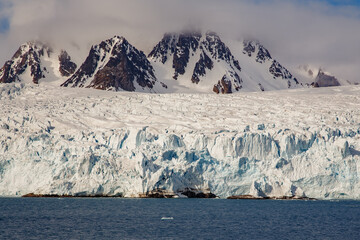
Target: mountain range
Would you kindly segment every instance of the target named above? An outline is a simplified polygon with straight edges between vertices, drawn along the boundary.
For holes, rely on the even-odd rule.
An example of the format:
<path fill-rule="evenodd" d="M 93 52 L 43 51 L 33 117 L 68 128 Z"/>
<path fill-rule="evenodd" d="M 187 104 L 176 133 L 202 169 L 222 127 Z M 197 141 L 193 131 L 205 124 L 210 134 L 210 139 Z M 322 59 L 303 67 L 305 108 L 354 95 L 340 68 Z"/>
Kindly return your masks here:
<path fill-rule="evenodd" d="M 0 196 L 56 196 L 97 197 L 101 196 L 130 197 L 194 197 L 302 199 L 312 198 L 325 199 L 360 199 L 360 86 L 346 86 L 339 88 L 324 87 L 350 84 L 325 71 L 309 65 L 290 70 L 263 45 L 258 41 L 246 39 L 230 41 L 213 32 L 186 31 L 165 34 L 147 55 L 122 37 L 116 36 L 93 45 L 83 60 L 79 62 L 79 56 L 45 43 L 34 41 L 23 44 L 0 71 L 0 118 Z M 295 91 L 271 91 L 291 88 Z"/>
<path fill-rule="evenodd" d="M 88 55 L 82 64 L 77 66 L 66 51 L 61 49 L 56 49 L 39 41 L 31 41 L 21 45 L 12 58 L 6 62 L 0 70 L 0 83 L 23 82 L 38 84 L 45 82 L 60 82 L 61 87 L 86 88 L 91 88 L 112 91 L 120 91 L 162 93 L 183 92 L 220 93 L 224 94 L 242 91 L 264 91 L 306 87 L 324 87 L 341 85 L 338 79 L 320 70 L 315 78 L 307 66 L 299 67 L 301 79 L 296 78 L 293 74 L 271 55 L 269 51 L 258 41 L 253 40 L 233 41 L 224 42 L 217 33 L 210 31 L 203 33 L 199 31 L 185 31 L 177 33 L 166 33 L 160 41 L 146 57 L 144 52 L 131 45 L 124 37 L 115 36 L 91 47 Z"/>

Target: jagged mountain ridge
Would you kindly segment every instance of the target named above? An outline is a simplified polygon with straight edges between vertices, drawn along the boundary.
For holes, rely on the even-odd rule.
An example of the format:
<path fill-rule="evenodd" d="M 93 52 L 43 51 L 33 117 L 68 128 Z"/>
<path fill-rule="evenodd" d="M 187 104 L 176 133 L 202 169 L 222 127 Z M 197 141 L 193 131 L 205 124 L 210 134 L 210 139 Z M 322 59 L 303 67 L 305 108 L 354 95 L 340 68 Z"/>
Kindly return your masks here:
<path fill-rule="evenodd" d="M 264 70 L 273 78 L 272 82 L 279 81 L 287 82 L 287 87 L 290 88 L 298 85 L 299 81 L 290 73 L 290 71 L 280 64 L 277 60 L 272 57 L 270 53 L 259 41 L 255 40 L 243 40 L 243 54 L 255 60 L 256 65 L 263 65 Z M 262 88 L 261 82 L 259 85 Z"/>
<path fill-rule="evenodd" d="M 64 50 L 62 50 L 58 58 L 59 58 L 60 65 L 59 70 L 62 76 L 67 77 L 71 76 L 76 70 L 77 69 L 77 65 L 73 62 L 72 62 L 70 57 L 66 51 Z"/>
<path fill-rule="evenodd" d="M 242 87 L 242 80 L 239 75 L 241 68 L 238 62 L 232 54 L 230 50 L 215 32 L 208 32 L 204 35 L 196 31 L 194 32 L 184 32 L 179 34 L 175 33 L 166 33 L 163 38 L 153 49 L 148 56 L 151 61 L 155 64 L 159 63 L 166 65 L 169 61 L 171 64 L 172 79 L 177 80 L 181 77 L 183 82 L 188 80 L 194 84 L 198 84 L 216 67 L 222 66 L 219 72 L 219 77 L 213 85 L 214 91 L 225 93 L 230 93 L 234 91 L 239 91 Z M 190 71 L 190 79 L 185 79 L 187 71 Z M 211 83 L 208 84 L 211 90 Z"/>
<path fill-rule="evenodd" d="M 8 83 L 25 81 L 38 84 L 40 80 L 45 79 L 51 74 L 63 77 L 67 77 L 74 73 L 77 66 L 71 59 L 67 52 L 61 49 L 61 53 L 56 57 L 56 53 L 50 46 L 39 41 L 30 41 L 18 47 L 19 48 L 10 60 L 8 60 L 0 70 L 0 83 Z M 49 63 L 44 63 L 47 62 L 53 62 L 52 64 L 58 66 L 53 70 L 49 68 Z M 54 73 L 50 73 L 50 71 L 54 71 Z"/>
<path fill-rule="evenodd" d="M 244 40 L 243 43 L 244 46 L 243 53 L 248 55 L 250 57 L 254 54 L 256 53 L 256 62 L 263 63 L 267 60 L 271 60 L 272 58 L 268 50 L 263 47 L 258 41 L 248 40 Z"/>
<path fill-rule="evenodd" d="M 268 50 L 262 45 L 257 41 L 253 40 L 244 40 L 243 43 L 244 46 L 243 53 L 248 55 L 250 57 L 255 56 L 255 60 L 256 62 L 261 64 L 265 63 L 269 61 L 271 62 L 271 67 L 270 65 L 269 71 L 276 79 L 276 77 L 280 77 L 283 79 L 293 79 L 293 77 L 291 73 L 284 67 L 278 62 L 274 59 L 271 56 Z M 297 82 L 296 78 L 294 81 Z"/>
<path fill-rule="evenodd" d="M 128 91 L 141 91 L 154 92 L 155 86 L 156 85 L 167 87 L 158 82 L 154 74 L 153 68 L 143 52 L 138 50 L 133 46 L 123 37 L 116 36 L 106 40 L 97 45 L 92 46 L 88 56 L 85 61 L 77 71 L 65 82 L 60 86 L 67 87 L 80 87 L 119 91 L 123 90 Z"/>
<path fill-rule="evenodd" d="M 32 81 L 38 84 L 40 79 L 47 79 L 52 69 L 43 66 L 41 59 L 51 57 L 56 64 L 55 75 L 62 77 L 61 87 L 82 87 L 116 91 L 132 91 L 166 93 L 177 92 L 200 92 L 231 93 L 239 91 L 267 91 L 310 86 L 293 74 L 276 60 L 271 55 L 267 49 L 257 41 L 252 40 L 234 41 L 223 41 L 216 33 L 209 31 L 204 34 L 198 30 L 176 33 L 166 33 L 163 38 L 153 49 L 148 56 L 130 44 L 125 38 L 116 36 L 104 41 L 97 45 L 92 46 L 86 59 L 78 70 L 70 57 L 64 49 L 54 58 L 53 48 L 39 42 L 32 44 L 28 43 L 21 46 L 12 59 L 6 62 L 4 66 L 0 71 L 0 82 L 7 82 L 22 81 L 28 65 Z"/>
<path fill-rule="evenodd" d="M 272 58 L 268 50 L 257 41 L 253 41 L 245 40 L 241 43 L 237 42 L 230 44 L 224 42 L 216 33 L 209 31 L 204 34 L 198 31 L 193 32 L 171 33 L 165 34 L 163 38 L 154 48 L 148 56 L 151 61 L 157 70 L 157 76 L 170 86 L 174 84 L 180 89 L 196 89 L 200 91 L 220 93 L 230 93 L 242 90 L 245 91 L 255 91 L 274 90 L 299 87 L 299 81 L 284 67 L 276 60 Z M 173 79 L 179 82 L 172 82 Z M 250 58 L 254 58 L 254 63 Z M 247 56 L 245 59 L 243 55 Z"/>

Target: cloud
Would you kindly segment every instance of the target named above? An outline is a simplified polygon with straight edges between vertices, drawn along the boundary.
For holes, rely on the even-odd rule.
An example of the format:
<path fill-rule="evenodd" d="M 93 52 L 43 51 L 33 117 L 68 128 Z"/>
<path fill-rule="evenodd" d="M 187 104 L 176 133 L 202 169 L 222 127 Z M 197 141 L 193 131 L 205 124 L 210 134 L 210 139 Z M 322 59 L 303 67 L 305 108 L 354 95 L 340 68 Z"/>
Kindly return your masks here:
<path fill-rule="evenodd" d="M 159 41 L 163 33 L 169 31 L 177 31 L 186 27 L 199 27 L 216 31 L 229 38 L 251 37 L 259 39 L 279 61 L 290 67 L 302 64 L 310 64 L 324 68 L 343 78 L 353 81 L 360 81 L 358 69 L 360 65 L 360 13 L 359 7 L 349 6 L 340 6 L 333 1 L 333 5 L 322 1 L 251 0 L 225 0 L 221 1 L 211 0 L 100 0 L 3 0 L 4 4 L 0 8 L 0 19 L 9 19 L 9 30 L 0 34 L 0 64 L 10 58 L 20 44 L 32 39 L 41 39 L 69 49 L 75 59 L 80 62 L 84 59 L 91 45 L 114 35 L 123 35 L 132 43 L 139 48 L 147 52 Z"/>

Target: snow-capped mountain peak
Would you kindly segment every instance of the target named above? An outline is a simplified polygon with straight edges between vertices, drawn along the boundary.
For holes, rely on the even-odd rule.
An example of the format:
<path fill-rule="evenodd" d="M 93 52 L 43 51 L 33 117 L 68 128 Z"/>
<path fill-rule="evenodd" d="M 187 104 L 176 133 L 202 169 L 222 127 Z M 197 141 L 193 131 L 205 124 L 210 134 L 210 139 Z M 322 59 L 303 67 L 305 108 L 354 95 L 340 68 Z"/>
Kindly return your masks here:
<path fill-rule="evenodd" d="M 173 77 L 176 81 L 179 75 L 183 75 L 188 64 L 190 57 L 194 55 L 198 48 L 200 43 L 201 36 L 200 32 L 194 31 L 196 32 L 183 32 L 179 34 L 177 33 L 166 33 L 163 38 L 154 48 L 149 55 L 149 59 L 155 62 L 160 62 L 164 64 L 172 58 L 172 68 L 174 69 L 174 73 Z"/>
<path fill-rule="evenodd" d="M 38 84 L 40 79 L 45 77 L 44 74 L 44 70 L 41 66 L 41 59 L 45 54 L 49 57 L 52 51 L 51 48 L 40 42 L 30 41 L 18 47 L 19 48 L 13 56 L 12 59 L 6 62 L 3 67 L 0 71 L 0 82 L 6 83 L 15 82 L 21 82 L 20 75 L 23 75 L 27 70 L 28 80 L 32 81 L 33 83 Z"/>
<path fill-rule="evenodd" d="M 67 77 L 71 76 L 76 70 L 77 66 L 74 62 L 72 62 L 70 57 L 66 51 L 65 50 L 61 50 L 61 52 L 59 56 L 58 56 L 60 67 L 59 65 L 59 70 L 62 76 Z"/>
<path fill-rule="evenodd" d="M 240 71 L 241 71 L 241 67 L 239 66 L 239 62 L 235 59 L 230 50 L 215 32 L 208 31 L 205 38 L 202 42 L 202 44 L 209 53 L 211 53 L 212 58 L 216 60 L 223 60 L 234 68 Z"/>
<path fill-rule="evenodd" d="M 160 85 L 157 81 L 150 63 L 143 52 L 138 50 L 133 46 L 123 37 L 116 36 L 106 40 L 97 45 L 92 46 L 88 56 L 85 61 L 74 75 L 61 85 L 65 87 L 82 87 L 118 91 L 122 90 L 129 91 L 137 91 L 154 92 L 158 88 L 165 87 L 165 85 Z"/>
<path fill-rule="evenodd" d="M 289 70 L 282 65 L 275 59 L 272 56 L 268 50 L 257 40 L 251 40 L 247 39 L 242 42 L 242 51 L 243 55 L 248 57 L 247 59 L 241 58 L 253 64 L 252 65 L 251 68 L 258 69 L 259 72 L 264 72 L 261 77 L 257 77 L 259 82 L 258 84 L 261 90 L 281 89 L 285 87 L 290 88 L 296 87 L 299 85 L 299 81 L 291 74 Z M 256 73 L 250 73 L 250 74 L 259 75 Z M 250 76 L 251 79 L 255 79 L 254 77 Z"/>
<path fill-rule="evenodd" d="M 161 40 L 147 56 L 128 42 L 124 37 L 115 36 L 92 46 L 87 57 L 79 69 L 66 51 L 60 50 L 38 41 L 34 41 L 21 45 L 14 55 L 0 70 L 0 83 L 21 82 L 35 83 L 46 82 L 67 87 L 93 88 L 103 90 L 167 93 L 181 92 L 222 93 L 231 93 L 241 91 L 266 91 L 313 86 L 335 86 L 352 84 L 344 80 L 337 78 L 327 72 L 322 73 L 311 67 L 302 67 L 301 70 L 297 69 L 292 73 L 273 56 L 268 49 L 257 40 L 235 40 L 221 37 L 213 31 L 206 31 L 192 30 L 175 33 L 166 33 Z"/>
<path fill-rule="evenodd" d="M 219 92 L 230 93 L 232 89 L 237 90 L 241 89 L 241 85 L 242 79 L 238 76 L 241 69 L 239 63 L 232 54 L 230 50 L 215 32 L 209 31 L 203 34 L 199 31 L 188 31 L 179 33 L 166 33 L 163 38 L 154 48 L 148 56 L 150 60 L 159 74 L 159 79 L 164 79 L 169 86 L 178 84 L 177 88 L 185 88 L 189 89 L 202 88 L 207 88 L 207 91 L 212 91 L 214 86 L 220 86 Z M 225 78 L 228 79 L 232 87 L 223 87 L 220 80 Z M 171 78 L 168 70 L 171 69 Z M 173 80 L 179 80 L 175 84 Z"/>
<path fill-rule="evenodd" d="M 0 70 L 0 83 L 23 82 L 33 83 L 37 84 L 42 80 L 46 78 L 51 78 L 55 80 L 62 77 L 71 75 L 76 69 L 76 64 L 72 62 L 70 57 L 66 51 L 62 50 L 59 52 L 55 50 L 48 44 L 43 43 L 39 41 L 29 41 L 28 43 L 22 44 L 13 56 L 11 60 L 7 61 Z"/>
<path fill-rule="evenodd" d="M 255 40 L 244 40 L 243 43 L 244 46 L 243 53 L 249 55 L 247 56 L 252 57 L 254 54 L 256 62 L 261 63 L 263 63 L 267 61 L 271 61 L 272 59 L 272 58 L 268 50 L 262 45 L 261 45 L 259 41 Z"/>
<path fill-rule="evenodd" d="M 239 91 L 260 91 L 274 90 L 298 87 L 298 80 L 283 66 L 276 60 L 272 58 L 269 51 L 257 41 L 251 40 L 246 40 L 240 43 L 229 42 L 222 40 L 217 33 L 210 31 L 203 33 L 199 31 L 192 32 L 170 33 L 164 35 L 163 39 L 157 44 L 148 56 L 154 67 L 158 78 L 162 80 L 176 92 L 179 88 L 182 91 L 193 91 L 223 93 L 231 93 Z"/>

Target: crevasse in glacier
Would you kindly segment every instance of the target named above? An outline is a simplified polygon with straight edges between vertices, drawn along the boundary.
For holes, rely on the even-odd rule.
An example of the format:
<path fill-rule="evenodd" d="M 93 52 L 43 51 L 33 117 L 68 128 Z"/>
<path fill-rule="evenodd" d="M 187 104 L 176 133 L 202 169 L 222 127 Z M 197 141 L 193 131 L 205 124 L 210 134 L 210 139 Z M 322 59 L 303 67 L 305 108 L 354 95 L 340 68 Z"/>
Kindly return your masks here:
<path fill-rule="evenodd" d="M 359 146 L 360 126 L 356 124 L 359 114 L 354 109 L 351 116 L 346 112 L 333 119 L 333 114 L 325 110 L 319 113 L 322 117 L 334 121 L 348 118 L 349 124 L 338 124 L 323 126 L 302 127 L 300 123 L 311 121 L 301 118 L 292 126 L 281 122 L 271 123 L 265 116 L 266 112 L 259 118 L 251 119 L 250 114 L 238 119 L 244 122 L 221 130 L 220 125 L 227 126 L 228 121 L 235 121 L 225 117 L 228 110 L 231 116 L 237 115 L 228 107 L 212 111 L 210 106 L 204 114 L 214 114 L 207 120 L 203 120 L 204 130 L 198 129 L 194 120 L 199 112 L 183 111 L 179 105 L 176 111 L 170 111 L 171 103 L 156 104 L 156 98 L 168 98 L 169 102 L 173 102 L 173 98 L 186 104 L 189 100 L 188 95 L 161 95 L 150 97 L 145 94 L 133 95 L 117 93 L 107 98 L 85 96 L 69 98 L 52 99 L 47 95 L 40 97 L 41 89 L 19 86 L 16 91 L 3 91 L 12 98 L 2 97 L 3 104 L 0 126 L 0 195 L 5 196 L 21 195 L 32 192 L 46 194 L 99 194 L 132 197 L 158 188 L 177 193 L 187 188 L 200 189 L 208 189 L 219 197 L 248 194 L 256 196 L 304 196 L 318 198 L 337 198 L 360 199 L 360 157 Z M 233 95 L 227 104 L 245 103 L 251 100 L 237 99 Z M 136 108 L 130 111 L 137 104 L 146 105 L 150 102 L 154 103 L 148 110 Z M 204 95 L 201 100 L 205 104 L 211 104 L 212 95 Z M 182 119 L 186 129 L 172 119 L 172 115 Z M 39 94 L 39 99 L 30 102 L 26 100 L 28 96 Z M 114 102 L 109 109 L 115 109 L 122 106 L 128 110 L 121 109 L 107 112 L 108 102 Z M 225 116 L 223 123 L 215 121 Z M 278 117 L 286 117 L 284 113 L 278 113 Z M 101 111 L 93 110 L 98 104 Z M 215 97 L 216 101 L 227 99 Z M 300 112 L 308 113 L 305 107 Z M 167 113 L 169 118 L 162 120 Z M 251 108 L 260 107 L 255 104 Z M 149 119 L 149 111 L 153 111 Z M 121 117 L 127 118 L 120 121 Z"/>

